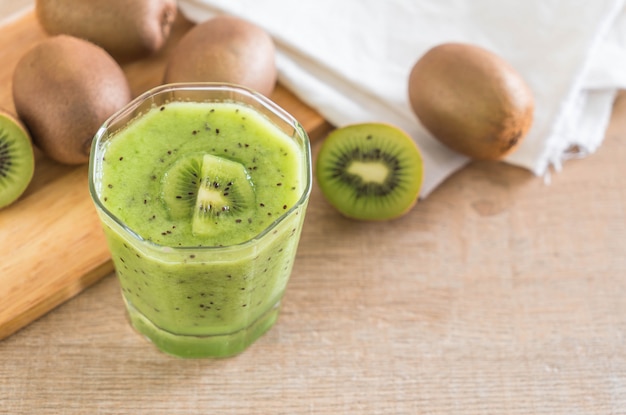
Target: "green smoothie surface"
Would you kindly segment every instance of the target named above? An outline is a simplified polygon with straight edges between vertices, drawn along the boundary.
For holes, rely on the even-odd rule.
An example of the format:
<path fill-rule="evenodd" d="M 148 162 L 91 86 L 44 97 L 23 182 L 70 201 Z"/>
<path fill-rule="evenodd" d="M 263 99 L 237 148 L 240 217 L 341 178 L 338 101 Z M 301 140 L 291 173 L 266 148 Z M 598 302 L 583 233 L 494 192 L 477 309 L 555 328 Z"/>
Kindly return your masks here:
<path fill-rule="evenodd" d="M 301 165 L 303 157 L 302 151 L 293 140 L 262 115 L 242 104 L 226 103 L 173 102 L 153 108 L 119 131 L 108 143 L 102 162 L 102 177 L 99 195 L 104 207 L 142 238 L 159 245 L 177 247 L 224 246 L 242 243 L 256 236 L 287 212 L 302 196 L 305 178 Z"/>

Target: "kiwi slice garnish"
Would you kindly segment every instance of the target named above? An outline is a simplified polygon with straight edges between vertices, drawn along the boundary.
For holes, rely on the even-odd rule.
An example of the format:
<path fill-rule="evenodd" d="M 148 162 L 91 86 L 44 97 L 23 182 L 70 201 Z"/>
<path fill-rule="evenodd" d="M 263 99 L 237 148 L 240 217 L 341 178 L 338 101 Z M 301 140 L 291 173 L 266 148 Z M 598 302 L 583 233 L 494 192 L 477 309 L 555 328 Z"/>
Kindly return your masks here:
<path fill-rule="evenodd" d="M 420 151 L 414 141 L 403 131 L 391 125 L 380 123 L 364 123 L 343 127 L 335 130 L 326 137 L 317 156 L 316 169 L 316 176 L 320 189 L 330 204 L 346 217 L 363 220 L 386 220 L 396 218 L 409 211 L 417 201 L 423 180 L 423 163 Z"/>
<path fill-rule="evenodd" d="M 7 206 L 17 200 L 25 191 L 32 179 L 34 172 L 34 154 L 30 136 L 24 126 L 12 115 L 0 109 L 0 208 Z"/>
<path fill-rule="evenodd" d="M 244 166 L 238 162 L 206 153 L 195 153 L 179 159 L 172 164 L 162 177 L 161 195 L 163 201 L 167 207 L 172 220 L 191 220 L 193 233 L 197 235 L 208 235 L 218 232 L 218 223 L 223 220 L 240 220 L 247 210 L 254 205 L 255 197 L 254 189 Z"/>

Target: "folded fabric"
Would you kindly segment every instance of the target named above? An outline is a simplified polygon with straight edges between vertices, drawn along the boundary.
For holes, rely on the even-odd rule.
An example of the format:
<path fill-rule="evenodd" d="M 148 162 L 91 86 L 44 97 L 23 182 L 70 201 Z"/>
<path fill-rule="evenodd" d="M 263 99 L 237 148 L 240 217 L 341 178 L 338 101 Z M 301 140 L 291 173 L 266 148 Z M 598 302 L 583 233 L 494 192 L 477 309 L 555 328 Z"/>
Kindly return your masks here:
<path fill-rule="evenodd" d="M 441 43 L 455 41 L 479 45 L 497 54 L 513 65 L 530 86 L 535 96 L 534 124 L 522 144 L 506 161 L 526 168 L 538 175 L 548 175 L 552 168 L 559 169 L 563 160 L 595 151 L 602 141 L 617 90 L 626 87 L 626 12 L 624 0 L 527 0 L 472 0 L 341 0 L 178 0 L 182 13 L 192 21 L 201 22 L 217 14 L 227 13 L 247 19 L 266 29 L 276 41 L 279 81 L 337 127 L 355 122 L 378 121 L 391 123 L 407 131 L 419 145 L 424 156 L 426 176 L 421 196 L 425 197 L 449 175 L 463 166 L 468 160 L 444 147 L 425 130 L 410 109 L 407 91 L 408 76 L 413 65 L 429 48 Z"/>
<path fill-rule="evenodd" d="M 0 6 L 0 26 L 2 26 L 13 22 L 23 17 L 24 15 L 32 10 L 34 4 L 34 0 L 27 0 L 29 1 L 8 2 L 8 1 Z"/>

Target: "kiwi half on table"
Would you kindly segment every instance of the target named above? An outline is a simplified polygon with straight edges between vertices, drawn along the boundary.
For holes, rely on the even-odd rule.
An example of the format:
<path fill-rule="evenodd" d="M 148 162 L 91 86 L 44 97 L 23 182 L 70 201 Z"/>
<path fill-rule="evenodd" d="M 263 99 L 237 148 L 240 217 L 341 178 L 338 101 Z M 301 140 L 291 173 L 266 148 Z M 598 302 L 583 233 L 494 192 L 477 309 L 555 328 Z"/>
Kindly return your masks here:
<path fill-rule="evenodd" d="M 26 129 L 18 119 L 4 110 L 0 109 L 0 208 L 7 206 L 15 201 L 21 196 L 28 186 L 32 179 L 34 172 L 34 154 L 30 136 Z"/>
<path fill-rule="evenodd" d="M 401 129 L 385 123 L 362 123 L 339 128 L 330 133 L 324 141 L 317 156 L 316 167 L 316 177 L 321 190 L 328 201 L 344 216 L 361 220 L 387 220 L 399 217 L 410 210 L 416 202 L 423 182 L 423 161 L 416 143 Z"/>

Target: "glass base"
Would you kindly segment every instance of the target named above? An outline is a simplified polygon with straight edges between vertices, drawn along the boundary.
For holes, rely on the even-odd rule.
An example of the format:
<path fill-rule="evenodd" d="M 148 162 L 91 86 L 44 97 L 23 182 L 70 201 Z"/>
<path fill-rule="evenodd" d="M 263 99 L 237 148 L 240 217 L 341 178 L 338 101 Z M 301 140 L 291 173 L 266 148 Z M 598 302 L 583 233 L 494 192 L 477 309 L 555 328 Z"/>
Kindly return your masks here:
<path fill-rule="evenodd" d="M 173 334 L 156 326 L 128 302 L 126 302 L 127 309 L 131 324 L 138 332 L 142 334 L 161 351 L 174 356 L 184 358 L 231 357 L 243 351 L 272 327 L 278 316 L 280 301 L 273 306 L 249 326 L 236 332 L 222 335 L 202 336 Z"/>

